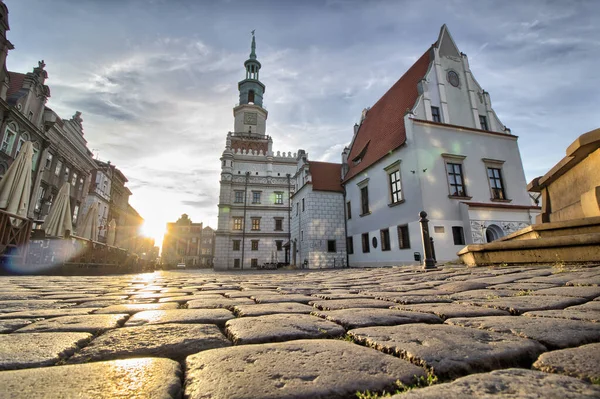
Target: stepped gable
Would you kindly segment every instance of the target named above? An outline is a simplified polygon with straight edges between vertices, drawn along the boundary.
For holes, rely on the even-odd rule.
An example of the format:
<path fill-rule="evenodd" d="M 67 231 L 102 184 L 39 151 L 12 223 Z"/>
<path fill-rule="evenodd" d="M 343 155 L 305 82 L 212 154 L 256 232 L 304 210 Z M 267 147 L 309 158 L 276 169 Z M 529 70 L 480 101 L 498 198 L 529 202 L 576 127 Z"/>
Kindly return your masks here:
<path fill-rule="evenodd" d="M 341 164 L 333 163 L 309 161 L 309 169 L 311 176 L 313 190 L 318 191 L 324 191 L 343 192 L 343 188 L 341 184 Z"/>
<path fill-rule="evenodd" d="M 412 110 L 418 97 L 417 84 L 425 75 L 432 59 L 431 54 L 432 48 L 429 48 L 407 71 L 368 111 L 365 118 L 360 127 L 352 145 L 348 159 L 349 169 L 348 173 L 345 177 L 346 182 L 379 160 L 391 151 L 401 146 L 406 140 L 406 132 L 404 122 L 404 118 L 407 109 Z M 353 161 L 360 157 L 361 161 L 357 164 Z"/>

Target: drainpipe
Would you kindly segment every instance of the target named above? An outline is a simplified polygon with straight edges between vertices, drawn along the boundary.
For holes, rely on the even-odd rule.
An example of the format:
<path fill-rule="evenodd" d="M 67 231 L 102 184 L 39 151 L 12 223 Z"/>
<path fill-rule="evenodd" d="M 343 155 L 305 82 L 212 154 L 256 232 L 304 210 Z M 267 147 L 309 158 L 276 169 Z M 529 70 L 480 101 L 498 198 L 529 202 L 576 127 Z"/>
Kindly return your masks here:
<path fill-rule="evenodd" d="M 346 195 L 346 188 L 344 184 L 343 189 L 343 199 L 344 219 L 344 228 L 346 244 L 346 267 L 350 268 L 349 263 L 349 258 L 347 242 L 348 235 L 347 220 L 347 211 L 346 206 L 347 208 Z"/>
<path fill-rule="evenodd" d="M 244 266 L 245 244 L 245 235 L 247 203 L 247 193 L 248 181 L 250 173 L 249 171 L 245 173 L 245 181 L 244 202 L 244 210 L 243 214 L 242 231 L 242 251 L 241 266 L 241 270 L 243 270 Z"/>

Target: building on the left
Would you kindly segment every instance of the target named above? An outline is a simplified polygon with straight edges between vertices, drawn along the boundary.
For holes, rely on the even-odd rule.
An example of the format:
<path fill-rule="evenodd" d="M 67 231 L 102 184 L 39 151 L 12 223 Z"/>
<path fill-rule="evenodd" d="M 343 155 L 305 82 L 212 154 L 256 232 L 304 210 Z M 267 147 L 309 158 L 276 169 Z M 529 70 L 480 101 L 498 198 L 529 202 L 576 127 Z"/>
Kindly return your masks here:
<path fill-rule="evenodd" d="M 116 245 L 136 253 L 142 240 L 139 231 L 144 219 L 127 203 L 131 192 L 124 186 L 128 179 L 113 165 L 96 160 L 84 137 L 82 113 L 77 111 L 70 119 L 64 119 L 46 105 L 52 93 L 46 82 L 48 75 L 45 62 L 40 60 L 31 72 L 24 73 L 8 71 L 6 64 L 7 55 L 14 47 L 7 37 L 9 27 L 8 10 L 4 2 L 0 1 L 0 180 L 14 160 L 25 142 L 31 141 L 33 145 L 32 184 L 31 198 L 27 216 L 35 220 L 44 220 L 51 208 L 58 192 L 66 181 L 70 184 L 70 204 L 74 229 L 91 203 L 102 198 L 104 207 L 98 206 L 99 240 L 105 242 L 108 223 L 113 217 L 117 223 Z M 105 178 L 99 187 L 98 179 L 101 174 Z"/>

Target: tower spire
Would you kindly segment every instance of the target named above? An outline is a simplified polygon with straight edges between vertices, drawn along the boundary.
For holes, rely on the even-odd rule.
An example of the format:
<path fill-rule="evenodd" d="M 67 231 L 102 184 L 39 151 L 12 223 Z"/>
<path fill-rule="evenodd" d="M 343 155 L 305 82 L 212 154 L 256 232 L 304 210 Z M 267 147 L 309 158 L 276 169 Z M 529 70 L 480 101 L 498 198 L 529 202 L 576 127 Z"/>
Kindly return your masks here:
<path fill-rule="evenodd" d="M 252 59 L 256 59 L 256 55 L 255 51 L 256 47 L 255 36 L 255 30 L 252 30 L 251 32 L 252 36 L 251 51 L 249 58 Z"/>

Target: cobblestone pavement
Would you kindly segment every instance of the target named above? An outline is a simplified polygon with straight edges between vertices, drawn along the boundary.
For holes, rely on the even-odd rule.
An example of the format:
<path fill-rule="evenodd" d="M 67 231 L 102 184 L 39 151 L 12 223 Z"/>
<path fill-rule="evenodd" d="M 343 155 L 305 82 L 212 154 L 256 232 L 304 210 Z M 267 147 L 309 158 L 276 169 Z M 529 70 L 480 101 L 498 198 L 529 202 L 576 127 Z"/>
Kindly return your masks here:
<path fill-rule="evenodd" d="M 374 398 L 391 394 L 395 398 L 600 398 L 600 265 L 583 267 L 533 267 L 467 268 L 450 265 L 426 272 L 416 267 L 347 270 L 217 273 L 210 271 L 176 271 L 106 277 L 50 276 L 0 276 L 0 398 L 112 397 L 161 398 Z"/>

